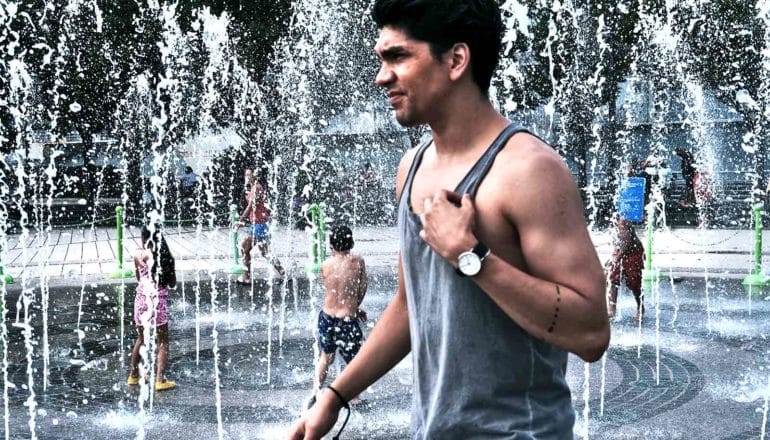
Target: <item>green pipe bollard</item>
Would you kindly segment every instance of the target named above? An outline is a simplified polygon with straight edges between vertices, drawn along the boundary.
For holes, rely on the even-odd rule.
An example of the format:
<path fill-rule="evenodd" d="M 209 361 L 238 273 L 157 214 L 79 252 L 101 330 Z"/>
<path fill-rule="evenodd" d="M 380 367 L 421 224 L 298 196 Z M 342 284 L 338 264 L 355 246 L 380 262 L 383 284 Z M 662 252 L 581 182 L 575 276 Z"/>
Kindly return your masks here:
<path fill-rule="evenodd" d="M 4 267 L 2 261 L 2 247 L 0 247 L 0 283 L 5 284 L 13 284 L 14 280 L 12 276 L 4 273 Z"/>
<path fill-rule="evenodd" d="M 653 204 L 648 207 L 648 216 L 646 230 L 646 237 L 647 245 L 645 248 L 645 260 L 644 269 L 642 273 L 642 280 L 648 283 L 658 281 L 660 278 L 660 273 L 658 269 L 653 268 L 653 246 L 654 242 L 653 237 L 654 233 L 655 213 L 655 208 Z"/>
<path fill-rule="evenodd" d="M 239 219 L 237 211 L 237 206 L 234 204 L 230 206 L 231 220 L 231 229 L 232 251 L 232 266 L 229 272 L 231 274 L 242 274 L 245 272 L 245 268 L 240 264 L 239 259 L 240 253 L 238 243 L 238 232 L 235 224 Z"/>
<path fill-rule="evenodd" d="M 311 223 L 313 227 L 311 234 L 311 243 L 309 255 L 310 261 L 305 268 L 307 273 L 320 273 L 321 265 L 326 258 L 325 214 L 321 205 L 313 204 L 308 209 L 311 216 Z"/>
<path fill-rule="evenodd" d="M 751 274 L 744 278 L 742 284 L 746 286 L 765 286 L 770 284 L 770 278 L 762 273 L 762 222 L 763 204 L 759 203 L 752 207 L 753 211 L 755 231 L 754 254 L 754 266 Z"/>
<path fill-rule="evenodd" d="M 318 232 L 319 254 L 319 265 L 323 263 L 327 258 L 326 235 L 326 225 L 325 214 L 323 206 L 319 206 Z"/>
<path fill-rule="evenodd" d="M 117 270 L 113 272 L 109 275 L 109 278 L 114 279 L 124 279 L 133 277 L 134 273 L 132 269 L 126 268 L 123 267 L 123 206 L 117 206 L 116 211 L 117 244 L 116 254 L 117 252 Z"/>

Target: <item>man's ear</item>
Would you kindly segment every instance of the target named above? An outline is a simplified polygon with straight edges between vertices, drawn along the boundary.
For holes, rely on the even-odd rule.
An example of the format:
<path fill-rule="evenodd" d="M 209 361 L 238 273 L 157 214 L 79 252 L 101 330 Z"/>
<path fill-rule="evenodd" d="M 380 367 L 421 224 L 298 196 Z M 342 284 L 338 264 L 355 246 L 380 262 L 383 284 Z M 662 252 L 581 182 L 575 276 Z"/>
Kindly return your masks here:
<path fill-rule="evenodd" d="M 466 43 L 456 43 L 448 51 L 448 57 L 450 79 L 454 81 L 459 80 L 470 67 L 471 57 L 470 49 Z"/>

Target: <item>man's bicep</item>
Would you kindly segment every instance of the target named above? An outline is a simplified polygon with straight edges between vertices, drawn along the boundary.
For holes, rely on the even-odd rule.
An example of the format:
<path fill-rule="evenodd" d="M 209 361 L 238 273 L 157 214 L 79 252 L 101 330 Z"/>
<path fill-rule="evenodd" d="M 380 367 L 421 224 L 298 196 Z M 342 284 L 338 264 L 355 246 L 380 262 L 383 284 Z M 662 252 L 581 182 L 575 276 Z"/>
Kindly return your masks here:
<path fill-rule="evenodd" d="M 586 227 L 581 199 L 570 174 L 556 170 L 547 185 L 538 187 L 537 195 L 533 191 L 531 203 L 517 213 L 516 225 L 520 238 L 522 253 L 529 271 L 536 277 L 566 286 L 586 295 L 600 289 L 603 278 L 603 272 Z"/>
<path fill-rule="evenodd" d="M 586 294 L 595 290 L 603 278 L 601 266 L 587 233 L 579 231 L 583 226 L 563 231 L 563 234 L 557 234 L 559 227 L 551 228 L 545 223 L 534 227 L 527 231 L 522 231 L 522 253 L 527 267 L 532 275 L 545 280 L 569 287 L 581 293 Z"/>

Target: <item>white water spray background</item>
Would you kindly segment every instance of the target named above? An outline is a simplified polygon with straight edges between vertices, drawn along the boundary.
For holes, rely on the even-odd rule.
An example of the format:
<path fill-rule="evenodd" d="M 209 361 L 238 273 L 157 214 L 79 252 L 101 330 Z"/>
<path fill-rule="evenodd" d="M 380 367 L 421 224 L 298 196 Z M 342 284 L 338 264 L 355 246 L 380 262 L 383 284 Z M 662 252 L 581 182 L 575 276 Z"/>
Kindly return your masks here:
<path fill-rule="evenodd" d="M 290 130 L 298 133 L 302 139 L 301 143 L 304 148 L 298 156 L 280 158 L 286 162 L 293 160 L 300 163 L 294 173 L 294 181 L 299 172 L 310 172 L 309 165 L 323 155 L 323 150 L 310 138 L 317 130 L 316 122 L 324 125 L 315 107 L 314 92 L 318 86 L 308 73 L 315 72 L 322 63 L 328 66 L 328 59 L 335 61 L 341 58 L 333 56 L 341 45 L 339 39 L 341 33 L 333 28 L 339 20 L 352 14 L 350 10 L 346 10 L 345 3 L 304 1 L 296 3 L 292 29 L 300 35 L 297 39 L 284 42 L 277 59 L 284 59 L 280 75 L 281 90 L 288 93 L 283 97 L 289 105 L 285 107 L 298 116 L 298 123 L 285 123 L 276 128 L 276 138 L 288 140 Z M 177 64 L 174 60 L 164 59 L 165 72 L 156 86 L 156 98 L 168 91 L 172 99 L 168 112 L 160 99 L 145 101 L 141 108 L 149 114 L 156 115 L 151 125 L 155 130 L 155 143 L 153 147 L 153 168 L 158 178 L 152 180 L 152 192 L 159 200 L 163 200 L 165 191 L 163 173 L 169 172 L 173 154 L 171 147 L 164 143 L 167 133 L 175 130 L 190 112 L 181 102 L 181 84 L 178 74 L 184 71 L 184 64 Z M 230 71 L 228 56 L 219 56 L 227 50 L 217 51 L 211 48 L 223 48 L 230 39 L 224 31 L 228 18 L 208 16 L 203 12 L 198 18 L 212 39 L 207 41 L 209 57 L 205 83 L 207 87 L 201 107 L 201 126 L 210 126 L 210 110 L 221 99 L 215 87 L 214 73 L 227 75 Z M 681 70 L 677 72 L 684 81 L 688 95 L 687 120 L 697 144 L 698 161 L 714 175 L 712 142 L 704 128 L 703 87 L 690 79 L 681 77 Z M 9 101 L 14 112 L 16 121 L 21 129 L 19 136 L 32 135 L 26 117 L 33 112 L 25 108 L 31 100 L 27 97 L 32 81 L 25 72 L 24 62 L 20 59 L 18 63 L 11 63 L 9 70 L 14 80 L 15 101 Z M 168 27 L 163 40 L 167 58 L 184 52 L 177 43 L 185 38 L 174 26 L 176 20 L 171 6 L 165 7 L 155 4 L 150 4 L 150 13 L 157 13 L 157 18 Z M 567 77 L 564 81 L 555 77 L 553 58 L 550 70 L 554 93 L 546 105 L 545 112 L 553 126 L 556 113 L 565 109 L 557 109 L 559 98 L 574 84 L 575 79 Z M 591 195 L 595 190 L 597 158 L 601 141 L 596 124 L 603 116 L 603 110 L 595 107 L 594 122 L 591 126 L 594 142 L 587 157 L 591 164 L 591 179 L 588 183 L 587 192 Z M 530 24 L 523 5 L 515 1 L 507 1 L 503 7 L 516 17 L 513 27 L 525 32 Z M 515 80 L 523 75 L 519 65 L 505 58 L 504 81 Z M 34 383 L 30 373 L 28 386 L 30 394 L 30 435 L 35 436 Z M 567 14 L 573 17 L 578 16 L 570 2 L 556 3 L 547 6 L 558 15 Z M 25 315 L 24 320 L 17 322 L 24 330 L 31 356 L 33 335 L 28 324 L 29 318 Z M 763 132 L 756 132 L 746 138 L 746 151 L 754 152 Z M 566 35 L 558 32 L 554 18 L 549 36 L 550 48 Z M 15 172 L 22 192 L 25 184 L 25 170 L 19 164 Z M 755 98 L 741 95 L 740 101 L 767 103 L 767 97 L 761 95 Z M 45 205 L 37 200 L 35 206 L 39 211 L 46 208 L 50 211 L 50 192 Z M 506 100 L 504 108 L 510 112 L 518 107 L 514 100 Z M 22 219 L 22 239 L 26 242 L 31 235 Z M 137 76 L 135 82 L 140 90 L 147 81 L 147 77 Z M 95 26 L 100 27 L 100 11 L 94 6 Z M 36 231 L 47 229 L 38 215 L 36 222 Z M 23 305 L 27 306 L 34 300 L 29 289 L 24 289 L 28 294 Z M 590 198 L 591 215 L 596 216 L 596 199 Z M 599 87 L 601 66 L 597 66 L 594 85 Z M 670 91 L 658 90 L 651 94 L 657 97 L 664 97 Z M 649 29 L 653 29 L 661 22 L 651 19 Z M 258 87 L 255 92 L 240 94 L 245 99 L 258 93 Z M 13 12 L 13 3 L 4 4 L 6 11 Z M 212 295 L 212 315 L 216 310 L 215 296 Z M 57 48 L 58 54 L 66 50 L 65 43 Z M 161 221 L 165 212 L 161 209 L 156 214 Z M 44 295 L 47 281 L 44 277 L 41 281 Z M 673 59 L 678 69 L 682 65 L 675 61 L 681 59 L 675 55 Z M 333 64 L 327 68 L 333 73 L 338 67 Z M 216 345 L 216 321 L 212 337 Z M 322 32 L 314 33 L 309 30 L 316 30 L 319 23 Z M 5 47 L 12 52 L 14 44 L 10 43 Z M 42 386 L 45 390 L 47 381 L 45 373 Z M 43 346 L 47 348 L 47 340 L 43 334 Z M 244 72 L 236 76 L 242 79 L 247 77 Z M 658 147 L 662 147 L 661 138 L 657 137 Z M 37 235 L 36 240 L 45 240 L 44 236 Z M 654 56 L 662 53 L 656 51 L 647 55 Z M 665 107 L 665 98 L 658 102 Z M 259 112 L 260 116 L 266 117 L 267 112 Z M 52 127 L 55 128 L 55 117 L 52 117 Z M 44 347 L 44 359 L 49 356 Z M 498 96 L 505 97 L 504 89 Z M 274 195 L 275 201 L 282 195 Z M 13 40 L 6 36 L 3 41 Z M 70 5 L 81 5 L 78 1 Z M 272 303 L 268 310 L 272 314 Z M 199 227 L 204 222 L 199 220 Z"/>

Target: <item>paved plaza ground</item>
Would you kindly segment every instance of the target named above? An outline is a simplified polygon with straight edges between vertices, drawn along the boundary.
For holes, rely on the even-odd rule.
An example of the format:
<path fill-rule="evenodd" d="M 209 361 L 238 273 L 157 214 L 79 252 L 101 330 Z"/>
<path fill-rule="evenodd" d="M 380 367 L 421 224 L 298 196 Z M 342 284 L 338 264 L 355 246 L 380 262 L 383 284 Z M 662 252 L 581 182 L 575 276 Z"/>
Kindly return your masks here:
<path fill-rule="evenodd" d="M 30 438 L 31 424 L 38 438 L 62 439 L 175 438 L 277 438 L 300 413 L 311 388 L 313 361 L 313 321 L 322 296 L 319 287 L 303 273 L 310 241 L 303 232 L 276 228 L 273 239 L 275 252 L 292 272 L 288 279 L 265 281 L 273 275 L 263 260 L 256 259 L 254 286 L 235 285 L 226 271 L 232 264 L 229 230 L 199 231 L 174 227 L 167 235 L 183 281 L 171 298 L 171 351 L 168 375 L 180 385 L 174 391 L 155 393 L 139 415 L 139 388 L 125 385 L 127 354 L 132 341 L 133 280 L 109 282 L 103 274 L 116 268 L 113 231 L 107 229 L 54 231 L 46 235 L 13 236 L 6 252 L 6 269 L 18 282 L 7 287 L 9 336 L 7 429 L 11 438 Z M 571 356 L 568 373 L 577 415 L 576 437 L 603 439 L 759 439 L 765 430 L 769 377 L 770 291 L 744 288 L 739 281 L 751 268 L 753 241 L 752 231 L 681 229 L 657 233 L 655 261 L 664 275 L 660 283 L 646 287 L 647 318 L 640 326 L 632 319 L 634 303 L 629 291 L 620 291 L 620 316 L 612 324 L 612 344 L 603 361 L 588 365 Z M 408 439 L 411 369 L 409 357 L 365 394 L 354 410 L 343 438 Z M 373 277 L 365 304 L 374 325 L 393 293 L 398 244 L 396 228 L 360 227 L 354 231 L 357 251 L 364 255 Z M 609 252 L 609 234 L 601 232 L 591 235 L 603 260 Z M 138 246 L 136 229 L 127 230 L 126 259 Z M 22 291 L 26 288 L 32 299 L 26 319 Z M 127 298 L 122 311 L 116 306 L 121 290 Z M 43 308 L 43 293 L 50 298 L 46 314 Z"/>
<path fill-rule="evenodd" d="M 39 233 L 31 230 L 26 236 L 14 235 L 9 237 L 4 263 L 6 271 L 17 278 L 39 278 L 43 273 L 55 283 L 79 283 L 82 279 L 99 281 L 116 268 L 116 233 L 114 228 L 95 228 L 91 229 L 60 229 Z M 667 272 L 672 271 L 676 274 L 699 274 L 705 271 L 721 274 L 743 274 L 750 270 L 753 260 L 754 232 L 749 230 L 717 229 L 674 229 L 655 232 L 655 265 Z M 165 236 L 177 261 L 177 270 L 186 273 L 226 271 L 233 265 L 233 250 L 230 228 L 200 228 L 185 226 L 167 228 Z M 355 228 L 356 251 L 365 256 L 369 267 L 391 273 L 397 260 L 398 246 L 398 234 L 395 227 L 362 226 Z M 301 275 L 308 260 L 310 240 L 304 231 L 278 226 L 272 232 L 272 250 L 295 275 Z M 139 228 L 127 227 L 125 231 L 123 260 L 126 267 L 130 266 L 131 256 L 140 246 Z M 610 251 L 610 235 L 608 231 L 592 232 L 592 238 L 601 258 L 606 259 Z M 268 277 L 266 260 L 255 257 L 254 268 L 258 275 Z M 763 242 L 770 243 L 770 230 L 763 233 Z M 638 235 L 646 243 L 644 231 L 640 229 Z M 243 237 L 244 229 L 240 229 L 239 239 Z"/>

